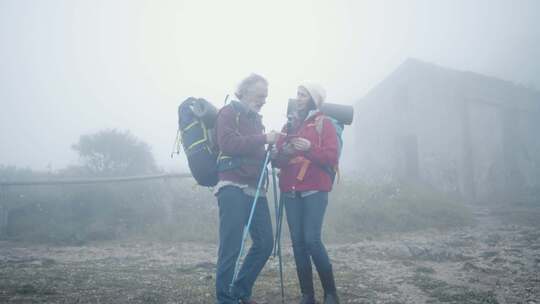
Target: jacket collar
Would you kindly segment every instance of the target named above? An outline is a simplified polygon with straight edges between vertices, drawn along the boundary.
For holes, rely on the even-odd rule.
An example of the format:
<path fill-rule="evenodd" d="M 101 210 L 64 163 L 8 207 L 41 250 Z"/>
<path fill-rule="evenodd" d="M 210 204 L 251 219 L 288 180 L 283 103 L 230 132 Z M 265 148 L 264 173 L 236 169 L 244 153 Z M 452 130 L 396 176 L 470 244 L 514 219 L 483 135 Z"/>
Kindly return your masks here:
<path fill-rule="evenodd" d="M 231 105 L 238 111 L 242 114 L 244 114 L 248 116 L 249 117 L 261 118 L 263 116 L 251 110 L 248 105 L 241 101 L 235 98 L 236 99 L 231 100 Z"/>
<path fill-rule="evenodd" d="M 306 115 L 305 121 L 306 121 L 320 114 L 322 114 L 322 113 L 319 109 L 316 109 L 309 111 L 307 117 Z"/>
<path fill-rule="evenodd" d="M 304 120 L 301 120 L 297 113 L 296 113 L 291 126 L 292 128 L 292 132 L 297 132 L 299 128 L 303 125 L 308 123 L 308 122 L 313 120 L 317 117 L 324 114 L 319 110 L 317 109 L 313 110 L 311 110 L 305 118 Z"/>
<path fill-rule="evenodd" d="M 314 110 L 309 111 L 305 118 L 302 121 L 301 119 L 298 114 L 299 113 L 295 113 L 295 120 L 299 122 L 297 123 L 301 123 L 300 124 L 313 118 L 319 115 L 320 115 L 324 114 L 318 109 L 314 109 Z"/>

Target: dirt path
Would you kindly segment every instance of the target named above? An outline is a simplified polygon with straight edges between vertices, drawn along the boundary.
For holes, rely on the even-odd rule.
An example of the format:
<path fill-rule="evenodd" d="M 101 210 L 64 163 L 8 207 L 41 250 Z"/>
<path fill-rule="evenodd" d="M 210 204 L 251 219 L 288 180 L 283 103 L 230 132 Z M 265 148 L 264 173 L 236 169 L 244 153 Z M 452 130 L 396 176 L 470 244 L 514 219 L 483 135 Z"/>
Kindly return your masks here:
<path fill-rule="evenodd" d="M 329 253 L 333 261 L 342 302 L 347 303 L 540 303 L 540 229 L 502 224 L 485 209 L 477 209 L 478 226 L 443 232 L 430 231 L 371 239 L 356 243 L 329 246 Z M 187 243 L 171 244 L 129 241 L 118 243 L 99 243 L 76 247 L 32 245 L 10 242 L 0 242 L 0 303 L 214 303 L 213 291 L 216 247 L 212 245 Z M 281 303 L 277 259 L 271 259 L 258 280 L 254 293 L 259 303 Z M 286 303 L 296 303 L 299 296 L 290 246 L 285 243 L 284 262 Z"/>

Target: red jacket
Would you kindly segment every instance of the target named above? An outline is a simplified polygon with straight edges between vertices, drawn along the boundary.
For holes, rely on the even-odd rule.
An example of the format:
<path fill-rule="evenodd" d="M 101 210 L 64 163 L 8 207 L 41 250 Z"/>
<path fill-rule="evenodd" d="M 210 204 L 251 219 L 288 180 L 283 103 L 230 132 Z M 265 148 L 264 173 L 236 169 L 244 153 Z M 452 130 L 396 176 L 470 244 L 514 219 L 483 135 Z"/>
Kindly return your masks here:
<path fill-rule="evenodd" d="M 260 173 L 265 157 L 265 150 L 266 138 L 260 115 L 250 110 L 244 105 L 237 101 L 233 101 L 221 109 L 218 115 L 216 125 L 216 131 L 217 143 L 222 155 L 251 160 L 239 167 L 224 171 L 218 172 L 219 180 L 230 181 L 241 184 L 245 184 L 256 187 Z"/>
<path fill-rule="evenodd" d="M 333 177 L 331 177 L 329 170 L 336 168 L 338 163 L 338 140 L 335 128 L 331 121 L 321 112 L 317 112 L 310 116 L 303 122 L 293 122 L 293 127 L 300 124 L 297 132 L 293 134 L 304 138 L 310 141 L 311 145 L 310 150 L 305 152 L 295 150 L 292 155 L 287 155 L 283 148 L 287 141 L 286 137 L 281 137 L 276 144 L 278 154 L 274 162 L 277 167 L 281 168 L 280 175 L 280 188 L 282 192 L 297 191 L 308 191 L 313 190 L 330 192 L 333 185 Z M 283 132 L 287 133 L 287 126 L 284 126 Z"/>

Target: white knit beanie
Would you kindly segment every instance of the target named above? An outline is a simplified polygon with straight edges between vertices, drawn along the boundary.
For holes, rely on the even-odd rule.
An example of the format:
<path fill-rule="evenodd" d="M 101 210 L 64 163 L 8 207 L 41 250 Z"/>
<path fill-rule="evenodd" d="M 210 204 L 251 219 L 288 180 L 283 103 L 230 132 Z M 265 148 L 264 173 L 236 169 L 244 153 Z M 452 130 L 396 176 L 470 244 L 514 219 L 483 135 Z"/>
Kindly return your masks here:
<path fill-rule="evenodd" d="M 326 92 L 322 86 L 316 83 L 312 82 L 302 82 L 299 87 L 302 87 L 306 89 L 313 99 L 318 109 L 319 108 L 325 100 L 326 96 Z"/>

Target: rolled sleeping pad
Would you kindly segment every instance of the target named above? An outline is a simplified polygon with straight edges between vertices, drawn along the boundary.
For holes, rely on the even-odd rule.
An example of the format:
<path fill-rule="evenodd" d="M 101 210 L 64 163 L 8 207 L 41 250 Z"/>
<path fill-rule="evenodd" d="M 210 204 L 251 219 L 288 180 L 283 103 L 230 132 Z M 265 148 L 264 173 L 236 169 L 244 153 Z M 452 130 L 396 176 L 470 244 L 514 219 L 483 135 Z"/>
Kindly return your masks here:
<path fill-rule="evenodd" d="M 192 103 L 191 108 L 195 116 L 199 117 L 205 124 L 209 128 L 213 128 L 216 120 L 218 111 L 216 107 L 212 104 L 206 100 L 201 98 L 197 98 Z"/>
<path fill-rule="evenodd" d="M 320 110 L 326 115 L 331 117 L 335 119 L 339 122 L 345 125 L 349 125 L 352 124 L 354 115 L 354 110 L 353 106 L 349 105 L 343 105 L 332 103 L 323 102 Z M 296 111 L 296 99 L 289 99 L 287 110 L 287 115 L 295 111 Z"/>

